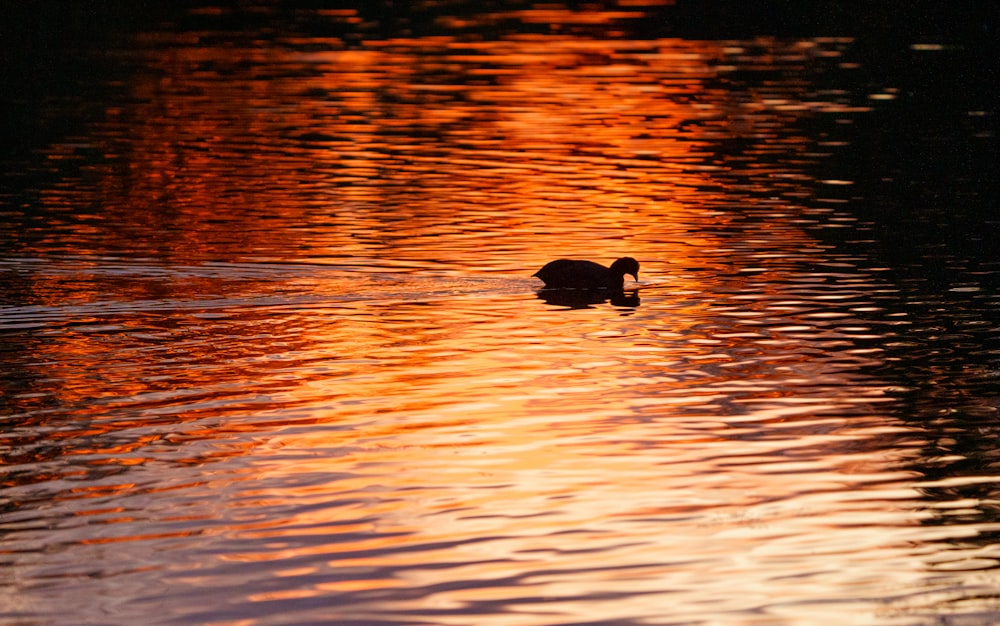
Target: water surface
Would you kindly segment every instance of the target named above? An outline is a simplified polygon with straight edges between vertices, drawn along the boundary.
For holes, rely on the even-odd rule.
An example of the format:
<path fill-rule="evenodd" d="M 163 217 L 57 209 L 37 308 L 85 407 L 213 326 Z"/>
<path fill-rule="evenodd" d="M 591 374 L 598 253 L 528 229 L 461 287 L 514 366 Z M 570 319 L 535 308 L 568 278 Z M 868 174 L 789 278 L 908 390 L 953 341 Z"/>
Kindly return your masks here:
<path fill-rule="evenodd" d="M 256 10 L 190 9 L 110 46 L 73 49 L 95 67 L 93 78 L 8 98 L 35 120 L 24 149 L 7 152 L 0 220 L 0 323 L 3 401 L 0 407 L 0 621 L 11 624 L 823 624 L 832 613 L 853 624 L 991 623 L 997 616 L 997 303 L 996 220 L 987 194 L 996 110 L 967 99 L 939 103 L 940 86 L 874 70 L 870 50 L 849 36 L 709 40 L 629 35 L 654 9 L 520 11 L 435 16 L 430 25 L 341 10 L 278 11 L 263 5 Z M 619 297 L 542 292 L 532 272 L 557 256 L 609 261 L 627 253 L 642 263 L 638 288 Z M 914 40 L 898 54 L 941 72 L 964 60 L 961 48 Z M 909 126 L 899 119 L 915 110 L 928 123 Z"/>

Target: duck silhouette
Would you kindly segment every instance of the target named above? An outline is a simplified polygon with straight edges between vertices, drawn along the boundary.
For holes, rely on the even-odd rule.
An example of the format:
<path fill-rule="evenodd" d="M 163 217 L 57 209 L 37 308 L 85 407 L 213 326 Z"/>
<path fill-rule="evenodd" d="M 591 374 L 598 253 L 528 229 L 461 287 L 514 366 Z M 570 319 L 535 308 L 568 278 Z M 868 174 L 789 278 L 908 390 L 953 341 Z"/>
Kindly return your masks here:
<path fill-rule="evenodd" d="M 610 268 L 591 261 L 563 259 L 550 261 L 532 276 L 540 278 L 548 289 L 570 289 L 603 290 L 619 292 L 623 291 L 624 275 L 630 275 L 638 282 L 639 263 L 633 257 L 622 257 L 613 262 Z"/>

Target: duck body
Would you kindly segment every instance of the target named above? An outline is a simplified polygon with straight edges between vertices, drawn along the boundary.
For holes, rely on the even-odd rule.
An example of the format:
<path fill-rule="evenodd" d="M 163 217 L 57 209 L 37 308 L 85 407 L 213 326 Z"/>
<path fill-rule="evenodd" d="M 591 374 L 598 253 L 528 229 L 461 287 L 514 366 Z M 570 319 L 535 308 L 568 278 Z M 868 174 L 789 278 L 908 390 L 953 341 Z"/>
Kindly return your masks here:
<path fill-rule="evenodd" d="M 610 268 L 594 262 L 582 260 L 561 259 L 549 262 L 533 275 L 544 282 L 546 288 L 561 289 L 582 289 L 623 291 L 624 275 L 631 275 L 637 282 L 639 265 L 635 258 L 624 257 L 615 261 Z"/>

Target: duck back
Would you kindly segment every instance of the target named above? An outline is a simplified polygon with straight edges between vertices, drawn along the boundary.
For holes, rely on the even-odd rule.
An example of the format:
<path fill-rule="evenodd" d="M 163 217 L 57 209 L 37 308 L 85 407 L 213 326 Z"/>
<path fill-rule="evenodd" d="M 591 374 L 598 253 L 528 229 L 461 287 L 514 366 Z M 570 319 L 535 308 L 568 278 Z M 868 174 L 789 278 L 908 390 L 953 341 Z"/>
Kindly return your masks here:
<path fill-rule="evenodd" d="M 614 284 L 614 278 L 608 268 L 592 261 L 560 259 L 548 263 L 533 275 L 540 278 L 548 288 L 596 289 L 622 288 L 619 276 L 617 288 Z"/>

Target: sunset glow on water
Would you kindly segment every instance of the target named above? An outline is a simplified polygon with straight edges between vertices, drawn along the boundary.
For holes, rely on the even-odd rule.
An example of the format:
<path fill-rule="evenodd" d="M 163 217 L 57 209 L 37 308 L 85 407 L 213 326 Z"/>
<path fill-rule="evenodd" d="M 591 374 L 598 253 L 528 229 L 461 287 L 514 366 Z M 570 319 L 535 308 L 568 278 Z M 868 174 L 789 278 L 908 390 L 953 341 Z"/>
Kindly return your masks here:
<path fill-rule="evenodd" d="M 203 6 L 112 49 L 86 51 L 105 72 L 88 93 L 45 101 L 42 120 L 76 119 L 79 127 L 12 164 L 0 216 L 0 324 L 3 404 L 0 408 L 0 621 L 4 624 L 811 624 L 928 624 L 945 614 L 988 622 L 997 609 L 995 491 L 997 265 L 984 256 L 913 242 L 919 262 L 891 250 L 868 187 L 851 175 L 857 127 L 893 113 L 903 89 L 866 80 L 852 37 L 700 39 L 629 37 L 630 24 L 654 14 L 653 4 L 579 10 L 551 7 L 436 16 L 430 30 L 375 34 L 370 16 L 351 9 L 280 12 L 263 5 L 257 18 Z M 610 262 L 625 254 L 640 260 L 639 282 L 621 295 L 546 292 L 531 274 L 555 257 Z M 934 223 L 939 207 L 917 208 L 913 222 Z"/>

